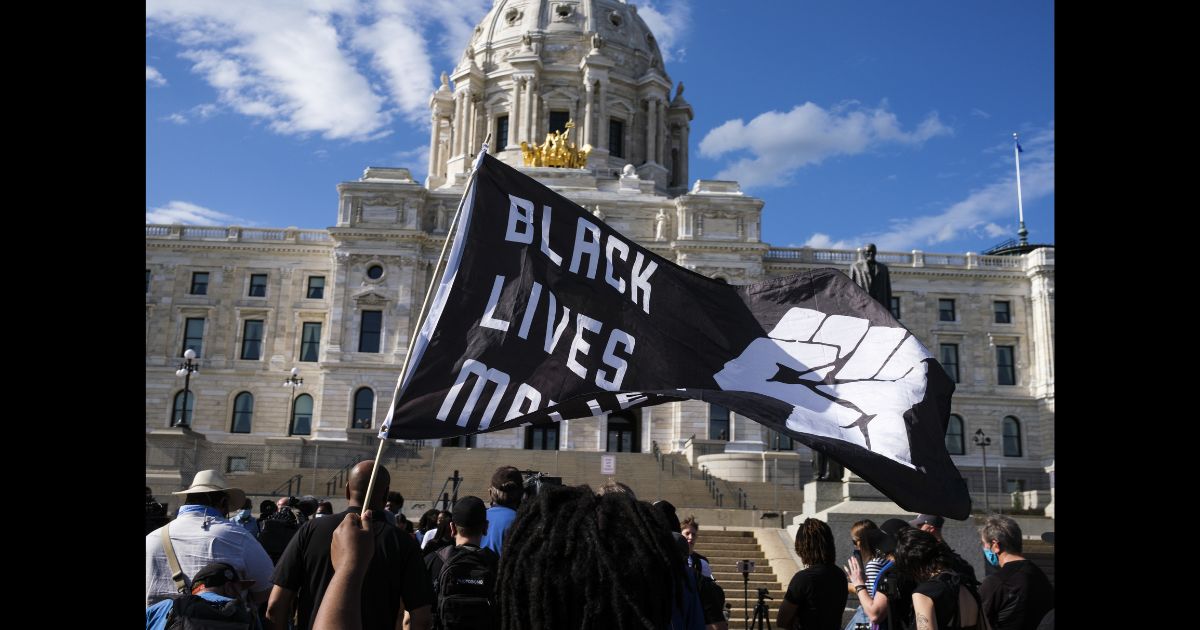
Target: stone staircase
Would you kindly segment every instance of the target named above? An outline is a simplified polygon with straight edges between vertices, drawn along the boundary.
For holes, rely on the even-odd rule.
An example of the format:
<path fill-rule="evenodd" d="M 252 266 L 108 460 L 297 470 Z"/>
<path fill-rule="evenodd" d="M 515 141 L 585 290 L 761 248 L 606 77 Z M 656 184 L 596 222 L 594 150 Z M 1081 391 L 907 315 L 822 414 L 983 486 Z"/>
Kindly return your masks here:
<path fill-rule="evenodd" d="M 421 449 L 417 457 L 392 459 L 383 463 L 391 474 L 391 487 L 405 495 L 407 505 L 426 503 L 439 496 L 446 480 L 456 469 L 463 480 L 458 496 L 475 495 L 487 500 L 487 489 L 492 474 L 498 466 L 512 465 L 522 470 L 540 471 L 560 478 L 567 485 L 587 484 L 597 489 L 610 478 L 631 486 L 640 499 L 653 501 L 663 497 L 679 508 L 712 508 L 719 507 L 699 469 L 690 467 L 685 457 L 678 454 L 656 456 L 646 453 L 607 453 L 583 451 L 541 451 L 495 448 L 438 447 Z M 303 475 L 300 494 L 340 497 L 344 481 L 327 493 L 327 482 L 340 469 L 324 468 L 297 468 L 258 473 L 237 474 L 231 477 L 250 495 L 266 495 L 296 474 Z M 759 482 L 733 483 L 714 478 L 713 482 L 721 495 L 720 508 L 738 508 L 737 494 L 739 486 L 746 494 L 745 507 L 772 511 L 778 504 L 785 510 L 798 510 L 802 504 L 803 494 L 797 488 Z M 609 476 L 600 474 L 601 458 L 604 454 L 616 457 L 616 474 Z"/>
<path fill-rule="evenodd" d="M 747 628 L 744 619 L 753 619 L 754 608 L 757 602 L 757 588 L 767 588 L 769 610 L 772 625 L 786 586 L 780 583 L 752 531 L 725 531 L 701 527 L 695 550 L 708 558 L 715 580 L 725 590 L 726 603 L 731 605 L 730 628 Z M 736 563 L 741 560 L 754 560 L 756 569 L 749 575 L 748 590 L 748 600 L 744 598 L 745 584 L 742 573 L 737 571 Z"/>
<path fill-rule="evenodd" d="M 1022 542 L 1023 554 L 1026 559 L 1034 563 L 1037 567 L 1043 571 L 1051 583 L 1055 584 L 1054 565 L 1054 545 L 1038 540 L 1025 540 Z"/>

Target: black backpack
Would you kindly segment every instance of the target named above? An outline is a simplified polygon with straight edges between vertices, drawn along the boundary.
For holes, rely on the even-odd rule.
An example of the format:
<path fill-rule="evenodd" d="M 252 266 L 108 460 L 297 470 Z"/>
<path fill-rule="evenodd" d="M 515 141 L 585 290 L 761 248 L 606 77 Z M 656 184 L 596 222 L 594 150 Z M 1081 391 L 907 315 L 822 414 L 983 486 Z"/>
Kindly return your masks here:
<path fill-rule="evenodd" d="M 434 627 L 440 630 L 485 629 L 497 627 L 494 590 L 498 573 L 498 556 L 493 550 L 472 545 L 450 546 L 438 551 L 437 556 L 443 563 L 437 579 L 437 608 Z"/>
<path fill-rule="evenodd" d="M 248 630 L 253 627 L 252 615 L 244 603 L 236 599 L 219 603 L 208 601 L 198 595 L 171 595 L 173 602 L 164 627 L 168 630 Z"/>

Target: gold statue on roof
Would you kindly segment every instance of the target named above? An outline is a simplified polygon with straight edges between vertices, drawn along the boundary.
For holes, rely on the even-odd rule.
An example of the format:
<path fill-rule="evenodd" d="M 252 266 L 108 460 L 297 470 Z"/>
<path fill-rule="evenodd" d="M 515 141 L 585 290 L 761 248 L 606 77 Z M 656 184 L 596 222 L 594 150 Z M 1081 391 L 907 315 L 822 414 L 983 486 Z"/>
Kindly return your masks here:
<path fill-rule="evenodd" d="M 520 144 L 525 166 L 569 168 L 582 168 L 586 167 L 588 156 L 592 149 L 590 143 L 579 147 L 569 140 L 569 133 L 576 125 L 570 120 L 566 123 L 564 131 L 553 131 L 546 135 L 546 139 L 541 145 L 531 145 L 523 140 Z"/>

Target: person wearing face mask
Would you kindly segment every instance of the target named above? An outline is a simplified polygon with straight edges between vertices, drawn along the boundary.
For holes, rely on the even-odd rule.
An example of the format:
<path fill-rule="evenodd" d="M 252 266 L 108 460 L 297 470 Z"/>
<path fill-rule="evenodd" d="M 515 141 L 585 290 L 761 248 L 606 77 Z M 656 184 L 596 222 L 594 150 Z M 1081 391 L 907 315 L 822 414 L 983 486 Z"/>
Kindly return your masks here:
<path fill-rule="evenodd" d="M 1000 515 L 990 515 L 979 529 L 984 556 L 990 565 L 999 567 L 997 571 L 985 578 L 979 590 L 982 601 L 983 612 L 994 630 L 1015 630 L 1020 629 L 1035 630 L 1044 616 L 1054 608 L 1054 588 L 1040 568 L 1022 556 L 1022 535 L 1019 525 L 1011 518 Z"/>

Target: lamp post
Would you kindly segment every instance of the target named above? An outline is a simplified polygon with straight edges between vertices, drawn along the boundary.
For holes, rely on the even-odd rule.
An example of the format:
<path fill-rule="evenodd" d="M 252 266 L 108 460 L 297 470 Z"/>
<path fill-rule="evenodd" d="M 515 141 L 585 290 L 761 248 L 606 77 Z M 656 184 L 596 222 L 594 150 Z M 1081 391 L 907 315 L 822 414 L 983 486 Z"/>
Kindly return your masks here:
<path fill-rule="evenodd" d="M 983 464 L 983 484 L 985 504 L 985 514 L 990 512 L 986 478 L 987 474 L 986 455 L 986 449 L 991 443 L 991 439 L 983 433 L 982 429 L 977 429 L 973 439 L 974 443 L 982 448 Z"/>
<path fill-rule="evenodd" d="M 179 419 L 176 421 L 174 426 L 188 428 L 189 424 L 187 405 L 190 398 L 190 375 L 198 370 L 198 363 L 193 361 L 196 357 L 196 353 L 193 349 L 189 348 L 184 352 L 185 361 L 179 365 L 176 375 L 184 377 L 185 381 L 185 386 L 184 397 Z"/>
<path fill-rule="evenodd" d="M 302 377 L 299 377 L 299 368 L 293 367 L 290 373 L 290 377 L 286 379 L 283 384 L 286 387 L 291 387 L 291 396 L 289 400 L 287 417 L 285 419 L 287 430 L 287 435 L 292 435 L 291 416 L 295 398 L 295 391 L 298 386 L 302 385 L 303 381 Z"/>

